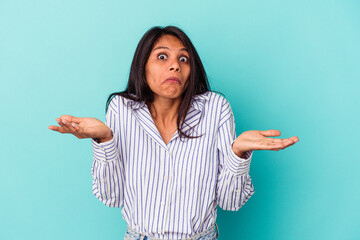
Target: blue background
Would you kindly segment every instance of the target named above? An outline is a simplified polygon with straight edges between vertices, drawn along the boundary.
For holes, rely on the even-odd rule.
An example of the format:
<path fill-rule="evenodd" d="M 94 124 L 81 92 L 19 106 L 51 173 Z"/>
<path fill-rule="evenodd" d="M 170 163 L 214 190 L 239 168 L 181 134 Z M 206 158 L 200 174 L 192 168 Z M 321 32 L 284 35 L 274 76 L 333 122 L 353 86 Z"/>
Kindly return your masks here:
<path fill-rule="evenodd" d="M 220 240 L 235 239 L 360 239 L 360 186 L 359 137 L 360 23 L 360 2 L 353 0 L 305 0 L 283 1 L 279 0 L 201 1 L 124 1 L 46 0 L 21 1 L 0 0 L 0 133 L 0 239 L 123 239 L 126 226 L 119 209 L 108 208 L 93 196 L 91 175 L 92 153 L 90 139 L 80 140 L 70 135 L 61 135 L 46 128 L 56 123 L 54 119 L 64 114 L 105 119 L 105 101 L 111 92 L 123 90 L 126 85 L 133 53 L 142 35 L 152 26 L 176 25 L 187 33 L 201 56 L 213 90 L 222 91 L 230 102 L 235 115 L 238 134 L 247 130 L 280 129 L 283 137 L 299 136 L 300 142 L 285 150 L 277 152 L 259 151 L 254 154 L 250 172 L 256 192 L 238 212 L 219 211 L 217 220 L 220 230 Z"/>

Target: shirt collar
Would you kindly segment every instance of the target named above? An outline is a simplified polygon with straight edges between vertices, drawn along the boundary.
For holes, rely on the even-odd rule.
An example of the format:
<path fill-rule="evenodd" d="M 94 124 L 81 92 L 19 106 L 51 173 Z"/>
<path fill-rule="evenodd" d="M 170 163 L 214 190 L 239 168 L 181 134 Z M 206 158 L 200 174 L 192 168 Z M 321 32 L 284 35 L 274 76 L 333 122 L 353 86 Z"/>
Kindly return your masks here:
<path fill-rule="evenodd" d="M 202 94 L 198 95 L 197 95 L 193 97 L 193 102 L 192 100 L 191 107 L 192 107 L 200 111 L 201 112 L 205 103 L 205 102 L 209 100 L 209 91 Z"/>
<path fill-rule="evenodd" d="M 123 100 L 126 107 L 127 105 L 127 108 L 133 108 L 131 109 L 136 110 L 140 108 L 144 107 L 145 103 L 146 102 L 141 102 L 137 101 L 124 97 Z M 130 94 L 131 96 L 136 97 L 134 94 Z"/>

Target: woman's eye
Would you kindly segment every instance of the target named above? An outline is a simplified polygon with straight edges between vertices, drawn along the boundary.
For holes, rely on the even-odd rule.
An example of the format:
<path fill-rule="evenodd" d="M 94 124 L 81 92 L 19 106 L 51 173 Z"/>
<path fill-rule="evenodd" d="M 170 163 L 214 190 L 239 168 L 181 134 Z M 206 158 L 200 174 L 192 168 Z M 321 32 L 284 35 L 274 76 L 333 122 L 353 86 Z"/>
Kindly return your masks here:
<path fill-rule="evenodd" d="M 168 57 L 164 54 L 159 54 L 158 56 L 158 60 L 159 59 L 163 60 L 167 58 Z"/>
<path fill-rule="evenodd" d="M 184 56 L 180 58 L 180 61 L 183 62 L 187 62 L 188 60 L 188 58 Z"/>

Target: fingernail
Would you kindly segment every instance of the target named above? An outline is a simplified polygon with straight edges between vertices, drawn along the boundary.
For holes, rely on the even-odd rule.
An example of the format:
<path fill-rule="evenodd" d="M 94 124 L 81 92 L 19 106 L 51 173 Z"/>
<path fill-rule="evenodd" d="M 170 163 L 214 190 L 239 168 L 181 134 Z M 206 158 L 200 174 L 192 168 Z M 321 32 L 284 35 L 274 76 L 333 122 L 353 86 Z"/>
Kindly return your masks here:
<path fill-rule="evenodd" d="M 70 124 L 74 127 L 75 127 L 75 124 L 73 123 Z"/>
<path fill-rule="evenodd" d="M 60 121 L 58 120 L 56 120 L 59 125 L 60 123 Z"/>
<path fill-rule="evenodd" d="M 67 121 L 63 120 L 63 124 L 66 124 L 66 122 Z"/>

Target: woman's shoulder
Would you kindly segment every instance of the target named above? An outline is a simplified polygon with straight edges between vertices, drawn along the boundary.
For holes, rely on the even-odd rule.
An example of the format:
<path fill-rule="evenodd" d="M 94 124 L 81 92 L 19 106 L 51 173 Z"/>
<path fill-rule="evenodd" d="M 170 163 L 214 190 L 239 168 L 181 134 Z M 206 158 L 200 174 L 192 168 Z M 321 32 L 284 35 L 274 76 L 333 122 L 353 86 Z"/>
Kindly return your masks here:
<path fill-rule="evenodd" d="M 135 100 L 138 98 L 134 95 L 130 94 L 118 94 L 114 95 L 110 102 L 109 107 L 110 105 L 114 105 L 118 108 L 127 107 L 125 108 L 130 108 L 135 109 L 133 108 L 138 108 L 145 104 L 144 102 L 139 101 Z"/>
<path fill-rule="evenodd" d="M 220 93 L 211 91 L 207 91 L 207 92 L 195 96 L 192 105 L 192 107 L 199 110 L 200 111 L 204 112 L 205 115 L 210 114 L 212 115 L 212 118 L 218 118 L 214 116 L 221 116 L 225 113 L 229 111 L 231 109 L 229 103 L 224 96 L 223 97 Z"/>
<path fill-rule="evenodd" d="M 194 100 L 201 101 L 205 104 L 210 105 L 215 105 L 219 104 L 222 105 L 229 104 L 227 100 L 221 93 L 213 91 L 207 91 L 207 92 L 197 95 L 194 96 Z"/>

